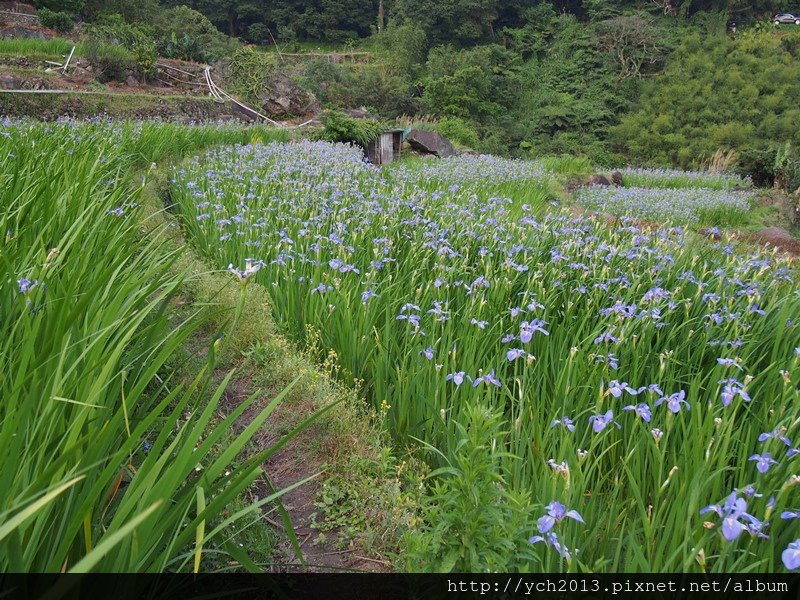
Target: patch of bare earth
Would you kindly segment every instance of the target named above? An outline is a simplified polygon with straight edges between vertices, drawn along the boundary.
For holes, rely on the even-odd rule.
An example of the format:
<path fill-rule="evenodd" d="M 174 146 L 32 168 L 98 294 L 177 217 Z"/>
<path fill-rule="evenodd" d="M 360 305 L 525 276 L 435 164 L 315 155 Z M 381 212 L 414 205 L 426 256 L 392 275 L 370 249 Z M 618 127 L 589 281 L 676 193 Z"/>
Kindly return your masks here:
<path fill-rule="evenodd" d="M 277 514 L 267 505 L 265 512 L 271 512 L 270 523 L 283 532 L 277 550 L 271 572 L 310 572 L 357 571 L 386 572 L 391 570 L 388 562 L 369 556 L 362 550 L 355 548 L 338 549 L 342 536 L 339 530 L 325 531 L 325 544 L 314 544 L 319 532 L 312 527 L 313 515 L 319 512 L 314 503 L 321 489 L 326 463 L 332 455 L 335 441 L 328 439 L 325 429 L 318 421 L 301 432 L 262 466 L 274 490 L 282 489 L 308 477 L 320 475 L 283 495 L 281 500 L 290 518 L 306 564 L 300 562 Z M 315 411 L 314 401 L 305 397 L 295 400 L 287 398 L 273 412 L 252 441 L 254 453 L 272 447 L 288 432 Z M 221 398 L 221 407 L 228 415 L 254 392 L 253 384 L 245 374 L 232 380 Z M 264 393 L 235 423 L 237 433 L 243 430 L 264 408 L 276 394 Z M 266 481 L 258 480 L 256 487 L 256 500 L 270 495 L 271 491 Z"/>

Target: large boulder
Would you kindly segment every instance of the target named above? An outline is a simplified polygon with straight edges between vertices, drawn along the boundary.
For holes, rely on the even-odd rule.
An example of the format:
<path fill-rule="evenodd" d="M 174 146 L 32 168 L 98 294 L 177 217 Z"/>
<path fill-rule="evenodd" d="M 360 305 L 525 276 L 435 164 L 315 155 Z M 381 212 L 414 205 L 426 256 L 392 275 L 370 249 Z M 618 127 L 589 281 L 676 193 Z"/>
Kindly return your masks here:
<path fill-rule="evenodd" d="M 290 117 L 319 112 L 320 107 L 314 95 L 303 89 L 288 77 L 281 75 L 277 75 L 269 81 L 268 87 L 259 97 L 262 108 L 268 115 L 278 117 Z"/>
<path fill-rule="evenodd" d="M 603 175 L 595 174 L 597 175 L 592 175 L 589 179 L 587 183 L 588 186 L 593 186 L 597 185 L 602 186 L 610 186 L 611 182 Z"/>
<path fill-rule="evenodd" d="M 23 82 L 10 74 L 0 73 L 0 89 L 9 90 L 16 89 L 20 89 Z"/>
<path fill-rule="evenodd" d="M 441 158 L 452 156 L 456 153 L 454 148 L 448 139 L 439 133 L 435 132 L 418 129 L 412 129 L 407 136 L 407 141 L 414 149 L 427 154 L 431 154 Z"/>

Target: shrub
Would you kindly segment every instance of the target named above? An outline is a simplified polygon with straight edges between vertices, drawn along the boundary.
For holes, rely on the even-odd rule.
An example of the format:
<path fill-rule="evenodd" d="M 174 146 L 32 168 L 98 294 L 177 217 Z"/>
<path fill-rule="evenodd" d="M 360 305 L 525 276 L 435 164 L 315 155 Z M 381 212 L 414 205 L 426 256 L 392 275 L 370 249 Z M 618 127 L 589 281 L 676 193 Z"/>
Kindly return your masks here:
<path fill-rule="evenodd" d="M 71 16 L 66 12 L 59 12 L 44 8 L 40 8 L 38 12 L 39 19 L 42 26 L 52 29 L 60 33 L 69 33 L 74 27 L 74 22 Z"/>
<path fill-rule="evenodd" d="M 158 12 L 158 16 L 154 22 L 154 27 L 162 34 L 156 39 L 159 53 L 165 57 L 202 62 L 212 63 L 233 52 L 240 46 L 239 42 L 222 34 L 205 15 L 184 5 Z"/>
<path fill-rule="evenodd" d="M 38 8 L 38 13 L 41 19 L 41 11 L 45 10 L 53 12 L 78 13 L 85 7 L 85 0 L 39 0 L 35 3 Z"/>
<path fill-rule="evenodd" d="M 383 117 L 392 118 L 401 114 L 416 112 L 416 104 L 411 95 L 411 82 L 403 76 L 395 74 L 379 66 L 367 65 L 355 69 L 349 68 L 342 68 L 339 73 L 339 77 L 328 85 L 327 98 L 332 104 L 342 107 L 368 106 Z"/>
<path fill-rule="evenodd" d="M 457 144 L 471 148 L 477 148 L 479 141 L 477 132 L 463 120 L 456 117 L 445 117 L 440 119 L 436 127 L 437 131 Z"/>
<path fill-rule="evenodd" d="M 100 42 L 94 40 L 90 40 L 85 43 L 85 55 L 89 62 L 99 71 L 98 78 L 101 82 L 114 80 L 121 81 L 125 79 L 127 71 L 136 67 L 136 61 L 134 55 L 124 47 Z"/>
<path fill-rule="evenodd" d="M 665 74 L 648 81 L 643 87 L 639 109 L 621 118 L 620 125 L 610 130 L 614 146 L 632 162 L 687 168 L 701 168 L 704 159 L 719 149 L 735 151 L 739 156 L 739 168 L 757 183 L 769 182 L 774 176 L 773 164 L 777 148 L 786 142 L 800 145 L 800 135 L 796 126 L 800 116 L 795 100 L 800 94 L 800 65 L 793 54 L 795 46 L 770 33 L 748 30 L 732 40 L 724 36 L 704 38 L 696 34 L 686 36 L 671 58 Z"/>
<path fill-rule="evenodd" d="M 329 111 L 321 119 L 326 128 L 319 134 L 319 139 L 331 142 L 351 143 L 364 147 L 378 137 L 384 128 L 380 123 L 371 119 L 354 119 L 339 111 Z"/>

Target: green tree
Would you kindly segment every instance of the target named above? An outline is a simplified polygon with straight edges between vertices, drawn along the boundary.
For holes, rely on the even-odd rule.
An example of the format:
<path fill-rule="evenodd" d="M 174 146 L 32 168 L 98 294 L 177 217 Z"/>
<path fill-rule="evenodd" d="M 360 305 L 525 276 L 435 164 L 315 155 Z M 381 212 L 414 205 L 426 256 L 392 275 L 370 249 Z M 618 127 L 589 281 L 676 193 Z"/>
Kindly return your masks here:
<path fill-rule="evenodd" d="M 796 125 L 800 118 L 800 112 L 795 99 L 800 96 L 800 57 L 790 49 L 800 47 L 770 33 L 749 30 L 732 39 L 725 36 L 708 37 L 695 34 L 687 36 L 673 54 L 664 74 L 647 82 L 644 87 L 639 109 L 622 117 L 620 124 L 612 130 L 613 146 L 632 161 L 692 168 L 698 167 L 718 149 L 736 151 L 740 158 L 740 168 L 763 182 L 771 177 L 776 149 L 786 143 L 800 144 L 800 130 Z M 786 32 L 789 39 L 800 35 L 796 32 Z"/>

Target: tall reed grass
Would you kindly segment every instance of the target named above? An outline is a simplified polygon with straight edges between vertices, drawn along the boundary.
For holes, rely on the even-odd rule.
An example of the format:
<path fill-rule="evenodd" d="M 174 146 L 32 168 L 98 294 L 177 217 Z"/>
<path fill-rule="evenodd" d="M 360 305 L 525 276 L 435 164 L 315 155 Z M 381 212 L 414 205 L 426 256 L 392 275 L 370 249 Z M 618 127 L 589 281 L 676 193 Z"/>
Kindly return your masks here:
<path fill-rule="evenodd" d="M 224 509 L 261 474 L 261 465 L 283 442 L 245 458 L 242 451 L 287 391 L 280 393 L 239 435 L 230 435 L 232 423 L 258 400 L 253 395 L 222 420 L 217 416 L 219 402 L 232 373 L 219 386 L 211 387 L 212 358 L 189 386 L 173 380 L 165 365 L 181 344 L 204 324 L 205 317 L 197 311 L 176 322 L 172 304 L 188 275 L 173 268 L 179 251 L 140 233 L 142 182 L 133 177 L 137 166 L 180 154 L 219 141 L 238 141 L 265 133 L 217 126 L 191 128 L 168 124 L 59 123 L 4 122 L 0 131 L 0 444 L 7 458 L 0 466 L 0 571 L 136 571 L 195 570 L 201 567 L 204 547 L 210 539 L 246 564 L 246 553 L 226 541 L 228 526 L 281 495 L 280 491 L 232 515 L 221 517 Z"/>

